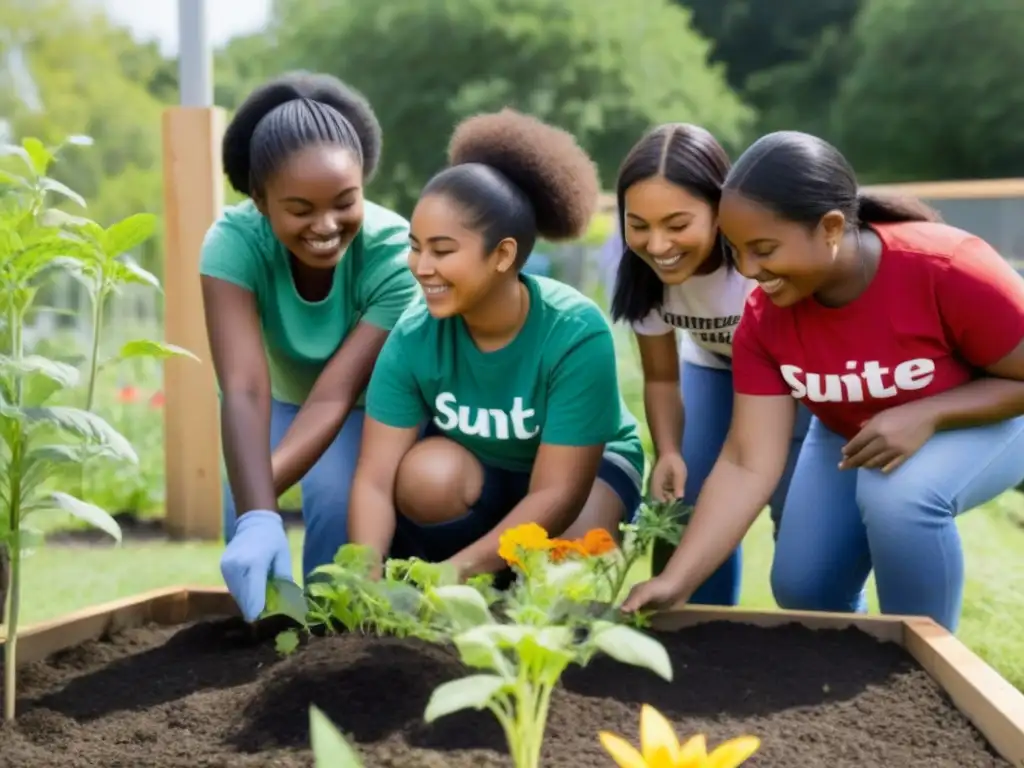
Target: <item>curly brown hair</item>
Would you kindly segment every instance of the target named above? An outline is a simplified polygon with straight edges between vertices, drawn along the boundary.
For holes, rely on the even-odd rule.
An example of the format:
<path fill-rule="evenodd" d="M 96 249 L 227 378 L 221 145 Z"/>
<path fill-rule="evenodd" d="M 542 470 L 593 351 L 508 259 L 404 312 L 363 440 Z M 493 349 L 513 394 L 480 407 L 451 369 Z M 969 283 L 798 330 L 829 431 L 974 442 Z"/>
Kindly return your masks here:
<path fill-rule="evenodd" d="M 506 108 L 498 112 L 470 117 L 457 126 L 449 142 L 448 157 L 452 166 L 479 164 L 497 171 L 524 194 L 533 208 L 537 233 L 549 240 L 573 239 L 584 233 L 599 203 L 600 185 L 597 167 L 572 134 L 529 115 Z"/>

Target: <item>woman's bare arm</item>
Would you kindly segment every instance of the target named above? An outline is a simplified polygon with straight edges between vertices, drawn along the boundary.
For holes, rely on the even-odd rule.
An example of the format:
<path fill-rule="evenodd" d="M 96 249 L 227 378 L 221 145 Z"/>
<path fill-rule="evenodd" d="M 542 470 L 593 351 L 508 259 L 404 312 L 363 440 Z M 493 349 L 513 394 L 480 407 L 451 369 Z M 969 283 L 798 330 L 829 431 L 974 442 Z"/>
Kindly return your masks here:
<path fill-rule="evenodd" d="M 388 331 L 364 322 L 358 324 L 324 368 L 285 435 L 273 453 L 272 460 L 275 493 L 281 495 L 303 477 L 312 467 L 336 437 L 360 395 L 365 390 L 377 358 L 388 336 Z"/>
<path fill-rule="evenodd" d="M 206 325 L 215 370 L 222 394 L 221 413 L 221 428 L 226 467 L 238 515 L 254 509 L 276 510 L 277 500 L 272 477 L 270 443 L 270 421 L 271 399 L 269 375 L 256 300 L 253 293 L 230 282 L 203 275 L 201 279 Z"/>
<path fill-rule="evenodd" d="M 722 451 L 697 500 L 693 516 L 680 543 L 665 569 L 665 576 L 683 586 L 679 593 L 687 597 L 715 571 L 740 542 L 768 501 L 785 469 L 795 419 L 796 401 L 790 396 L 755 396 L 736 394 L 731 427 Z"/>

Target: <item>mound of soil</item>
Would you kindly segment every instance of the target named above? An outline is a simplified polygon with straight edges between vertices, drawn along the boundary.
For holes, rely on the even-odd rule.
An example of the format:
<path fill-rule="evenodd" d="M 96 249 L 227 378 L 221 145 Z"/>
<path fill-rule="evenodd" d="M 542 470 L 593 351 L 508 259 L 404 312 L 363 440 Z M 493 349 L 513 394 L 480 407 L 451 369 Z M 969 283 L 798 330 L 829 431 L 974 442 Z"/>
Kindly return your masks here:
<path fill-rule="evenodd" d="M 314 637 L 287 660 L 275 655 L 272 637 L 259 636 L 237 619 L 131 630 L 72 649 L 21 671 L 20 719 L 0 729 L 0 763 L 21 768 L 209 768 L 313 766 L 308 729 L 308 706 L 315 702 L 361 751 L 366 768 L 506 768 L 509 764 L 501 731 L 488 713 L 459 713 L 427 727 L 421 716 L 433 687 L 468 673 L 450 651 L 418 642 L 355 636 Z M 812 631 L 796 625 L 768 629 L 729 623 L 713 623 L 659 636 L 673 660 L 675 681 L 670 684 L 647 672 L 599 657 L 586 669 L 570 668 L 553 699 L 542 765 L 553 768 L 613 765 L 597 740 L 599 730 L 618 732 L 637 744 L 640 706 L 646 701 L 667 715 L 682 738 L 703 731 L 711 746 L 740 734 L 760 736 L 763 747 L 745 766 L 779 766 L 981 768 L 1006 765 L 912 658 L 897 645 L 880 643 L 858 630 Z"/>

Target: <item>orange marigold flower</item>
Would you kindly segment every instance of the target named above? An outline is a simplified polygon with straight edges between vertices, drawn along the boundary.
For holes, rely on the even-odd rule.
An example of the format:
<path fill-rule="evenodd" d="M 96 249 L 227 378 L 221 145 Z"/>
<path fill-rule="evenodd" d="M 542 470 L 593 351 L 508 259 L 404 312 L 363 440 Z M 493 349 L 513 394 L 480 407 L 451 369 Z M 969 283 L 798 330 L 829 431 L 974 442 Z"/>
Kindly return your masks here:
<path fill-rule="evenodd" d="M 577 555 L 585 557 L 589 554 L 580 540 L 555 539 L 551 541 L 550 558 L 555 562 L 559 562 L 573 555 Z"/>
<path fill-rule="evenodd" d="M 520 549 L 530 551 L 551 549 L 552 543 L 544 529 L 535 523 L 527 523 L 507 530 L 500 536 L 498 555 L 510 565 L 523 565 L 519 557 Z"/>
<path fill-rule="evenodd" d="M 601 529 L 592 529 L 586 533 L 582 540 L 579 540 L 586 553 L 592 556 L 600 556 L 617 548 L 617 543 L 608 531 Z"/>

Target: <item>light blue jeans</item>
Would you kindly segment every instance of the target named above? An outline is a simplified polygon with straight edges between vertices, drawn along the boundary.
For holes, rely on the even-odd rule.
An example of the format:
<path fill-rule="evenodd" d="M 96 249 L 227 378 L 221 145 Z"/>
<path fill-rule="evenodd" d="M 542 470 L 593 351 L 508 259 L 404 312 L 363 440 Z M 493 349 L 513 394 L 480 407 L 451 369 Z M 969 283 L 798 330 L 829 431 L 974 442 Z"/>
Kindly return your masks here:
<path fill-rule="evenodd" d="M 364 414 L 363 408 L 353 408 L 338 434 L 320 458 L 300 481 L 302 500 L 302 512 L 305 528 L 303 551 L 303 573 L 306 577 L 318 566 L 332 562 L 337 550 L 348 541 L 347 522 L 350 490 L 361 442 Z M 275 449 L 286 433 L 299 410 L 299 406 L 272 400 L 270 432 L 271 450 Z M 229 542 L 233 536 L 236 518 L 236 509 L 229 485 L 225 480 L 223 487 L 223 526 L 225 542 Z"/>
<path fill-rule="evenodd" d="M 681 385 L 685 414 L 685 423 L 682 452 L 688 470 L 683 501 L 694 504 L 722 449 L 732 418 L 734 393 L 732 372 L 683 362 L 681 369 Z M 702 585 L 689 600 L 690 604 L 733 606 L 739 602 L 742 578 L 742 545 Z M 770 501 L 772 519 L 776 527 L 782 513 L 787 491 L 810 419 L 810 413 L 801 405 L 798 412 L 785 472 Z"/>
<path fill-rule="evenodd" d="M 1024 416 L 991 425 L 938 433 L 892 474 L 862 469 L 840 471 L 837 466 L 846 440 L 813 419 L 791 481 L 776 545 L 771 578 L 774 597 L 781 608 L 843 612 L 864 612 L 865 581 L 873 567 L 882 613 L 927 616 L 954 632 L 959 620 L 964 582 L 963 555 L 955 517 L 990 500 L 1024 480 Z"/>

